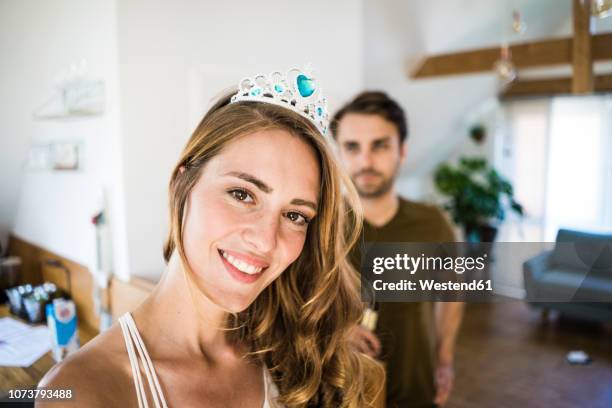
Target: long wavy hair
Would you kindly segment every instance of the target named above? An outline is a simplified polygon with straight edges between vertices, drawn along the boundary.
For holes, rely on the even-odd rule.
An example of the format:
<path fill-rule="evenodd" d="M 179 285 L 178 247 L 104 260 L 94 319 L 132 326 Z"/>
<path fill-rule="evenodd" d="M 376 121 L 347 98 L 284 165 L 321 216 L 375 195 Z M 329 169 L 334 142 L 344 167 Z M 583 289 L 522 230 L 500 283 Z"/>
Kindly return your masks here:
<path fill-rule="evenodd" d="M 362 223 L 362 214 L 357 194 L 350 180 L 340 167 L 329 144 L 310 121 L 286 108 L 264 103 L 252 102 L 230 103 L 226 96 L 208 111 L 190 138 L 171 176 L 169 191 L 170 230 L 164 249 L 166 263 L 177 250 L 187 274 L 191 274 L 183 245 L 183 224 L 186 201 L 191 190 L 198 180 L 202 167 L 228 144 L 242 136 L 266 129 L 283 129 L 302 139 L 314 149 L 318 157 L 321 177 L 320 200 L 317 215 L 309 225 L 303 249 L 299 257 L 242 312 L 229 315 L 227 325 L 229 339 L 248 345 L 251 357 L 265 363 L 280 393 L 278 402 L 290 407 L 370 407 L 383 388 L 384 372 L 378 362 L 352 349 L 347 340 L 349 329 L 359 321 L 364 308 L 359 295 L 359 278 L 348 259 L 348 253 L 358 239 Z"/>

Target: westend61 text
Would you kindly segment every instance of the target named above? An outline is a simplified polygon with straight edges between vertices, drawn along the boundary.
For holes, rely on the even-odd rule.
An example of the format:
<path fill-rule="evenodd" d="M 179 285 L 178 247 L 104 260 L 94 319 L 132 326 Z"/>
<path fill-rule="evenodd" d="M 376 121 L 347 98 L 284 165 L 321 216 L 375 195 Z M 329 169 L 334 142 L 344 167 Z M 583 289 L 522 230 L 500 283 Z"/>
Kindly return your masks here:
<path fill-rule="evenodd" d="M 419 280 L 418 289 L 416 282 L 407 280 L 401 280 L 397 282 L 385 282 L 381 280 L 375 280 L 373 283 L 374 290 L 379 291 L 417 291 L 415 290 L 429 291 L 493 291 L 491 279 L 486 280 L 474 280 L 470 282 L 454 282 L 450 281 L 446 282 L 437 282 L 434 280 Z"/>

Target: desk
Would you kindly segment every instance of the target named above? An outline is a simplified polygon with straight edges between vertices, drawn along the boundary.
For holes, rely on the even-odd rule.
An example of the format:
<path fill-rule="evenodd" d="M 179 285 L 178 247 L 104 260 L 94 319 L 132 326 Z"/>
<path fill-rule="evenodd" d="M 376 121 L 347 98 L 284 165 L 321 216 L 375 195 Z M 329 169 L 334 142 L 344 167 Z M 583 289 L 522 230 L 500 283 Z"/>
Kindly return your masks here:
<path fill-rule="evenodd" d="M 4 397 L 10 389 L 28 389 L 35 388 L 38 383 L 46 373 L 55 364 L 50 351 L 29 367 L 0 367 L 0 399 Z M 79 337 L 82 346 L 98 334 L 97 330 L 91 328 L 81 324 L 79 327 Z M 8 306 L 4 305 L 0 305 L 0 317 L 10 316 L 16 319 L 16 317 L 10 314 Z"/>

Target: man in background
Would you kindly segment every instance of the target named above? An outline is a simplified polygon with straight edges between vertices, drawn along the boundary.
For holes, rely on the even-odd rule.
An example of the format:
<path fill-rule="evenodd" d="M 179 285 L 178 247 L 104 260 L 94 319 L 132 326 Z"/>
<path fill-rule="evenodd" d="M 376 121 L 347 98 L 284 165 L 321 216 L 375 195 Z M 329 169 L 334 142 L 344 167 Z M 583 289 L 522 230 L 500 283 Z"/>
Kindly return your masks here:
<path fill-rule="evenodd" d="M 407 123 L 403 109 L 383 92 L 363 92 L 337 112 L 332 121 L 331 130 L 339 146 L 340 156 L 361 198 L 365 218 L 362 242 L 455 242 L 453 229 L 441 210 L 436 206 L 410 201 L 399 196 L 394 189 L 394 183 L 407 154 Z M 351 340 L 355 347 L 368 355 L 381 358 L 385 363 L 387 371 L 387 407 L 427 407 L 444 406 L 453 387 L 454 375 L 453 362 L 455 341 L 463 313 L 463 304 L 452 302 L 415 302 L 411 303 L 380 303 L 377 328 L 374 333 L 361 326 L 353 328 Z M 361 259 L 356 248 L 354 259 L 355 266 L 359 271 Z"/>

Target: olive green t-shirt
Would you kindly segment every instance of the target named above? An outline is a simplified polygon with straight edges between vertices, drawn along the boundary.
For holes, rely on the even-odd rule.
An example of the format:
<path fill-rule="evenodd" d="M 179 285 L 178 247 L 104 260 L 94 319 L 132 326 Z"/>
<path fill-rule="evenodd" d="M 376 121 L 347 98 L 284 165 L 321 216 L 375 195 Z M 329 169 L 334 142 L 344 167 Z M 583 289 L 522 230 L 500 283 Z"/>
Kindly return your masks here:
<path fill-rule="evenodd" d="M 387 407 L 434 407 L 433 400 L 435 396 L 434 374 L 435 360 L 435 317 L 432 302 L 394 303 L 378 303 L 379 313 L 376 332 L 382 343 L 382 359 L 385 363 L 387 371 Z M 391 220 L 381 227 L 375 227 L 365 222 L 361 242 L 455 242 L 455 237 L 451 225 L 441 210 L 437 206 L 409 201 L 401 198 L 398 210 Z M 360 250 L 356 250 L 352 258 L 354 263 L 361 263 Z"/>

